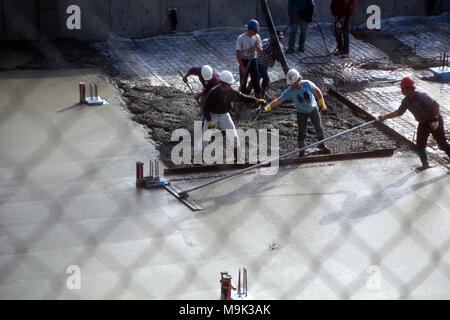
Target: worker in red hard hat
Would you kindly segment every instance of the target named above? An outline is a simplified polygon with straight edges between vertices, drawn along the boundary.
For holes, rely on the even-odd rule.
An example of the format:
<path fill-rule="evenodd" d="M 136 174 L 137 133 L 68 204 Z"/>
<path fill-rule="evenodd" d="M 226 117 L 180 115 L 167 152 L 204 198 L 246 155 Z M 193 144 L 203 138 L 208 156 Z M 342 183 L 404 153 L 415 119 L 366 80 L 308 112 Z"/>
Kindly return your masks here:
<path fill-rule="evenodd" d="M 444 125 L 442 116 L 440 114 L 440 107 L 438 103 L 427 94 L 416 90 L 414 80 L 409 77 L 404 77 L 401 82 L 400 87 L 405 98 L 403 100 L 398 110 L 388 114 L 382 115 L 378 118 L 380 121 L 401 116 L 408 110 L 413 114 L 415 118 L 419 123 L 417 133 L 417 151 L 423 165 L 416 169 L 420 171 L 430 167 L 428 161 L 428 154 L 426 148 L 428 138 L 430 134 L 434 137 L 440 149 L 447 153 L 450 163 L 450 145 L 446 139 Z"/>

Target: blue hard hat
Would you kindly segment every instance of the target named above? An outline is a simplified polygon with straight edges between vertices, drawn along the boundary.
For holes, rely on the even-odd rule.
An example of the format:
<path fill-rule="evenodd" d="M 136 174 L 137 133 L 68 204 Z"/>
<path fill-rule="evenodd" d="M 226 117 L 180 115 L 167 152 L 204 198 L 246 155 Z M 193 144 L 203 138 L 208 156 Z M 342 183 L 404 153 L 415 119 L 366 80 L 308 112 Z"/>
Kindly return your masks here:
<path fill-rule="evenodd" d="M 259 31 L 259 24 L 257 20 L 253 19 L 251 19 L 245 27 L 247 27 L 247 29 L 253 29 L 251 30 Z"/>

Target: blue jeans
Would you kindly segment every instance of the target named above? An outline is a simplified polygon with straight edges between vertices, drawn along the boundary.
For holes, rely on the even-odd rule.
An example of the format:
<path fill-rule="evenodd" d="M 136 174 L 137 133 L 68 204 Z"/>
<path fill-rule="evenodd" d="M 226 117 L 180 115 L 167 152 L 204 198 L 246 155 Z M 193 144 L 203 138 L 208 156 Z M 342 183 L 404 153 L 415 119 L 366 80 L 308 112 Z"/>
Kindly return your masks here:
<path fill-rule="evenodd" d="M 323 131 L 320 114 L 319 115 L 319 111 L 316 107 L 316 109 L 309 113 L 305 113 L 297 112 L 298 134 L 298 142 L 303 142 L 306 138 L 307 126 L 307 122 L 308 118 L 310 118 L 312 122 L 315 129 L 317 135 L 323 135 Z"/>
<path fill-rule="evenodd" d="M 295 14 L 291 17 L 290 21 L 289 40 L 289 49 L 295 49 L 295 43 L 297 31 L 297 28 L 300 27 L 300 32 L 301 30 L 299 41 L 299 49 L 304 48 L 308 26 L 308 22 L 300 18 L 296 15 Z"/>
<path fill-rule="evenodd" d="M 243 74 L 240 70 L 240 86 L 239 91 L 244 92 L 246 88 L 247 84 L 248 74 L 251 78 L 251 82 L 254 89 L 255 95 L 257 95 L 261 93 L 261 88 L 259 82 L 260 76 L 259 72 L 258 65 L 256 58 L 251 59 L 249 64 L 249 59 L 247 59 L 241 58 L 242 62 L 245 67 L 248 65 L 247 75 Z"/>
<path fill-rule="evenodd" d="M 259 70 L 260 76 L 262 79 L 262 87 L 268 87 L 270 82 L 270 79 L 268 73 L 268 67 L 264 66 L 263 66 L 260 64 L 258 64 L 258 68 Z"/>

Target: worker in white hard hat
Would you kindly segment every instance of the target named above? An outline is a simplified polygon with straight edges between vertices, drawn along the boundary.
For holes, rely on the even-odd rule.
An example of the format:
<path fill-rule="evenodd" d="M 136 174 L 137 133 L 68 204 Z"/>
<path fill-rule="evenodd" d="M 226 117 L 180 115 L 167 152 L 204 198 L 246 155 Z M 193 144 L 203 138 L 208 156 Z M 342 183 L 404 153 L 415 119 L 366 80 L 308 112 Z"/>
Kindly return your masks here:
<path fill-rule="evenodd" d="M 297 112 L 298 132 L 298 148 L 301 148 L 305 146 L 305 142 L 307 130 L 307 122 L 308 118 L 311 120 L 316 132 L 318 141 L 323 140 L 324 136 L 323 129 L 319 112 L 319 106 L 322 114 L 327 114 L 327 107 L 324 101 L 323 95 L 320 89 L 312 82 L 308 80 L 304 80 L 300 74 L 296 69 L 290 69 L 287 74 L 287 84 L 289 87 L 277 98 L 264 107 L 264 111 L 268 112 L 282 103 L 287 100 L 293 100 Z M 323 142 L 318 146 L 322 152 L 326 154 L 332 153 L 331 151 Z M 300 151 L 299 156 L 303 156 L 305 154 L 304 150 Z"/>
<path fill-rule="evenodd" d="M 193 75 L 197 76 L 202 84 L 204 89 L 200 92 L 194 95 L 194 98 L 198 101 L 200 101 L 200 98 L 205 96 L 212 88 L 221 82 L 220 79 L 219 74 L 214 71 L 211 66 L 207 65 L 197 66 L 191 68 L 186 74 L 183 78 L 183 82 L 187 83 L 189 76 Z"/>
<path fill-rule="evenodd" d="M 232 102 L 253 103 L 258 105 L 262 105 L 266 103 L 266 101 L 262 99 L 258 99 L 241 93 L 231 87 L 235 80 L 231 72 L 229 71 L 221 71 L 220 76 L 221 83 L 210 90 L 205 99 L 203 108 L 204 116 L 203 134 L 209 129 L 215 128 L 219 123 L 223 130 L 231 129 L 233 133 L 234 141 L 232 142 L 235 150 L 235 160 L 236 158 L 237 150 L 240 146 L 239 138 L 238 138 L 235 126 L 229 113 L 232 108 Z M 208 141 L 202 141 L 201 149 L 204 149 L 208 143 Z"/>

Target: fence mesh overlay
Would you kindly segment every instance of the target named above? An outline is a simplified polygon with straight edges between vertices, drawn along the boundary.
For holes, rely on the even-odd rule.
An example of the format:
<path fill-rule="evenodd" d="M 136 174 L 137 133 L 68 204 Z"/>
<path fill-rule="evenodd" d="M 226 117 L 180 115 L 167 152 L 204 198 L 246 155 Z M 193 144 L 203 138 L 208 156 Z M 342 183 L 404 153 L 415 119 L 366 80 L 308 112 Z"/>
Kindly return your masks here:
<path fill-rule="evenodd" d="M 153 191 L 129 191 L 134 182 L 134 163 L 130 162 L 130 171 L 112 179 L 105 171 L 105 167 L 117 165 L 117 158 L 106 156 L 116 153 L 116 145 L 112 144 L 94 152 L 83 146 L 72 142 L 64 135 L 74 127 L 82 125 L 76 117 L 60 117 L 56 123 L 46 110 L 32 108 L 21 92 L 32 92 L 39 89 L 30 86 L 38 82 L 8 79 L 12 91 L 2 97 L 0 104 L 0 127 L 6 128 L 9 122 L 25 115 L 27 125 L 36 127 L 45 138 L 26 156 L 16 156 L 20 146 L 12 146 L 15 137 L 1 139 L 7 146 L 1 153 L 0 189 L 1 235 L 0 271 L 1 299 L 30 289 L 34 298 L 52 299 L 60 297 L 113 299 L 118 298 L 219 298 L 220 271 L 227 268 L 237 285 L 238 267 L 245 266 L 249 271 L 249 293 L 256 298 L 287 299 L 325 297 L 344 299 L 363 297 L 428 298 L 424 292 L 431 291 L 430 297 L 450 297 L 449 219 L 440 215 L 447 215 L 449 193 L 448 174 L 440 167 L 442 174 L 415 182 L 416 175 L 399 167 L 389 182 L 379 179 L 368 179 L 367 167 L 354 164 L 349 169 L 339 164 L 318 164 L 301 166 L 299 171 L 292 168 L 281 168 L 277 176 L 272 178 L 256 174 L 247 174 L 236 179 L 236 186 L 220 193 L 220 186 L 192 195 L 203 203 L 206 209 L 198 214 L 191 213 L 163 191 L 156 191 L 151 195 L 164 198 L 152 207 L 140 208 L 135 199 L 145 197 Z M 185 37 L 157 37 L 146 41 L 157 44 L 158 49 L 146 61 L 147 69 L 140 67 L 138 75 L 186 90 L 175 71 L 179 66 L 194 65 L 196 52 L 185 43 Z M 60 171 L 56 172 L 67 184 L 48 179 L 44 184 L 35 170 L 56 154 L 70 159 L 75 176 L 66 178 Z M 365 217 L 380 216 L 388 222 L 387 230 L 385 238 L 381 244 L 365 232 L 368 227 Z M 235 68 L 233 57 L 219 52 L 228 52 L 224 47 L 208 51 L 202 48 L 205 62 L 216 61 L 220 69 Z M 123 56 L 117 57 L 134 72 L 142 58 L 133 49 L 119 50 L 116 45 L 129 41 L 112 39 L 109 45 Z M 86 284 L 91 291 L 68 289 L 66 267 L 73 264 L 81 267 L 82 286 Z M 380 269 L 383 296 L 367 291 L 370 265 Z M 334 225 L 333 234 L 324 242 L 311 235 L 311 243 L 304 238 L 306 229 Z M 290 176 L 305 175 L 312 183 L 305 192 L 291 187 Z M 212 35 L 218 43 L 228 44 L 239 33 L 216 31 L 222 36 Z M 169 55 L 173 73 L 157 71 L 158 64 L 148 61 L 164 61 L 164 55 Z M 347 180 L 351 174 L 356 188 L 326 186 L 327 179 L 337 182 Z M 106 219 L 77 219 L 77 214 L 82 216 L 95 211 L 97 205 L 99 211 L 108 212 Z M 247 212 L 232 212 L 219 218 L 213 216 L 242 201 L 240 208 L 254 209 Z M 272 229 L 246 235 L 258 221 L 269 221 Z M 415 249 L 420 265 L 406 252 L 397 252 L 406 242 Z M 312 34 L 309 45 L 312 54 L 321 46 L 318 34 Z M 120 130 L 120 139 L 133 139 L 134 132 L 125 124 Z M 203 182 L 203 179 L 177 181 L 178 187 L 187 187 Z M 426 282 L 443 278 L 442 287 L 433 292 Z M 47 244 L 48 239 L 65 239 L 54 235 L 59 232 L 67 233 L 67 242 Z M 108 127 L 114 119 L 105 112 L 96 117 Z M 342 262 L 336 254 L 348 255 L 348 245 L 356 261 Z M 305 74 L 324 71 L 320 63 L 306 67 Z M 279 265 L 280 255 L 289 256 L 295 263 L 291 265 Z M 371 52 L 370 47 L 357 52 L 355 59 L 365 59 Z M 143 242 L 124 247 L 126 253 L 114 246 L 127 241 Z M 175 60 L 176 56 L 187 57 L 180 52 L 186 45 L 189 61 Z M 329 175 L 314 177 L 314 170 L 327 170 Z M 443 221 L 444 225 L 435 226 L 423 217 Z M 299 208 L 289 209 L 293 199 L 299 200 Z M 271 70 L 273 79 L 280 75 L 280 69 Z M 389 259 L 394 255 L 399 257 L 400 266 Z M 186 247 L 180 247 L 177 237 L 182 237 Z M 410 206 L 403 208 L 399 205 L 410 201 Z M 279 209 L 269 206 L 268 202 L 274 202 Z M 342 68 L 345 63 L 331 61 Z M 448 108 L 442 112 L 448 120 Z M 351 269 L 354 262 L 360 272 Z M 290 58 L 290 65 L 296 65 L 294 58 Z M 318 219 L 317 212 L 327 212 Z M 381 53 L 373 51 L 375 60 Z M 354 38 L 356 51 L 360 44 Z M 284 193 L 278 193 L 285 182 Z M 196 236 L 197 229 L 205 234 Z M 97 44 L 98 49 L 109 44 Z M 275 238 L 264 238 L 265 233 Z M 406 266 L 410 261 L 413 271 Z M 89 210 L 83 214 L 76 210 Z M 401 165 L 405 159 L 396 160 Z M 79 204 L 86 201 L 85 208 Z"/>

